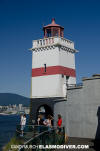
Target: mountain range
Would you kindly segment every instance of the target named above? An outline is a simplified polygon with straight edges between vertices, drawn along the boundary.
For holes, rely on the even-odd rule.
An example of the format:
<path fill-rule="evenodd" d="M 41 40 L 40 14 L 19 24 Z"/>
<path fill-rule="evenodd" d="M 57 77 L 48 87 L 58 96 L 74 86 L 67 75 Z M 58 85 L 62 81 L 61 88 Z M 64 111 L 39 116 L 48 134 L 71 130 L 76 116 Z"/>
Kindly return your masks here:
<path fill-rule="evenodd" d="M 30 102 L 30 98 L 22 96 L 17 94 L 7 93 L 0 93 L 0 105 L 2 106 L 6 105 L 6 106 L 10 104 L 12 105 L 13 104 L 19 105 L 17 104 L 23 104 L 25 106 L 29 106 Z"/>

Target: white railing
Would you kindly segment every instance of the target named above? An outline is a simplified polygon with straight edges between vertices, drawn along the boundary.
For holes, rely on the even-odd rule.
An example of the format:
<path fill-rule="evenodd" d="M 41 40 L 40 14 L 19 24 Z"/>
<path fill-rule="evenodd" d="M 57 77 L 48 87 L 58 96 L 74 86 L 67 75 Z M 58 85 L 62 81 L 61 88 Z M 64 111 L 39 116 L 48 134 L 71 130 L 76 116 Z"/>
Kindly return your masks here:
<path fill-rule="evenodd" d="M 37 40 L 33 40 L 33 47 L 31 48 L 38 48 L 42 47 L 49 46 L 56 44 L 59 44 L 64 46 L 67 47 L 74 49 L 74 43 L 71 41 L 61 37 L 48 37 L 50 38 L 46 38 Z"/>
<path fill-rule="evenodd" d="M 67 88 L 69 89 L 72 88 L 82 88 L 83 87 L 83 83 L 80 83 L 76 84 L 68 84 Z"/>
<path fill-rule="evenodd" d="M 74 42 L 71 41 L 67 39 L 61 37 L 60 40 L 61 44 L 70 48 L 74 49 Z"/>

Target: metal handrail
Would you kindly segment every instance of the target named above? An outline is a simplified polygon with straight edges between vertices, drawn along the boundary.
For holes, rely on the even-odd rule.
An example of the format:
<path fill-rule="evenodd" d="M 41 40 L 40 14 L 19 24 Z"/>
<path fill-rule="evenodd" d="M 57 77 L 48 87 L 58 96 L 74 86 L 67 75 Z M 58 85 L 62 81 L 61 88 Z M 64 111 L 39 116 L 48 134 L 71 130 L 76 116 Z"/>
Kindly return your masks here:
<path fill-rule="evenodd" d="M 47 130 L 47 126 L 44 125 L 25 125 L 25 129 L 28 128 L 33 128 L 33 130 L 32 129 L 31 132 L 35 130 L 39 128 L 38 127 L 42 126 L 41 127 L 43 128 L 41 129 L 46 128 Z M 20 134 L 21 134 L 21 125 L 19 125 L 21 124 L 17 125 L 16 132 Z M 24 129 L 23 134 L 26 134 L 30 132 L 30 131 L 25 131 Z"/>
<path fill-rule="evenodd" d="M 24 145 L 26 145 L 34 139 L 46 133 L 47 132 L 49 131 L 45 131 L 43 132 L 42 132 L 34 137 L 30 138 L 29 140 L 24 143 Z M 20 149 L 17 151 L 21 151 L 21 147 Z M 51 130 L 50 129 L 50 131 L 51 131 Z"/>
<path fill-rule="evenodd" d="M 24 126 L 27 128 L 28 127 L 32 127 L 33 129 L 37 127 L 37 128 L 41 126 L 43 128 L 48 128 L 48 126 L 42 125 L 28 125 Z M 50 128 L 54 129 L 57 129 L 57 126 L 53 126 Z M 16 132 L 20 133 L 22 132 L 16 129 Z M 28 133 L 30 132 L 25 132 L 25 131 L 22 133 Z M 19 125 L 21 127 L 20 123 L 18 126 L 17 124 L 17 128 Z M 63 128 L 62 126 L 61 128 Z"/>
<path fill-rule="evenodd" d="M 30 142 L 32 139 L 33 138 L 34 139 L 46 133 L 46 132 L 50 132 L 58 129 L 57 128 L 56 126 L 54 127 L 50 130 L 47 130 L 42 132 L 35 136 L 31 138 L 29 142 L 29 140 L 24 143 L 24 145 L 25 145 Z M 63 128 L 65 127 L 60 127 Z"/>
<path fill-rule="evenodd" d="M 61 131 L 62 135 L 60 135 L 56 132 L 57 128 L 57 126 L 53 126 L 51 130 L 45 130 L 41 132 L 36 135 L 33 136 L 24 142 L 23 145 L 28 145 L 33 144 L 37 145 L 35 144 L 39 145 L 36 143 L 40 142 L 41 146 L 43 143 L 46 143 L 46 139 L 48 135 L 49 140 L 48 138 L 49 143 L 53 143 L 52 142 L 53 139 L 56 144 L 55 140 L 57 140 L 59 143 L 59 137 L 61 137 L 60 140 L 61 138 L 60 142 L 62 142 L 62 139 L 64 144 L 64 139 L 65 135 L 64 131 L 64 127 L 61 127 L 62 131 L 62 133 Z M 38 126 L 39 128 L 39 125 L 27 125 L 30 126 L 34 127 Z M 21 148 L 20 147 L 18 151 L 22 151 L 25 149 L 23 148 L 24 149 Z M 44 127 L 49 128 L 46 126 L 42 125 L 40 126 Z"/>
<path fill-rule="evenodd" d="M 52 130 L 49 130 L 42 132 L 39 134 L 33 137 L 29 140 L 24 143 L 24 145 L 28 144 L 29 142 L 38 137 L 46 133 L 47 132 L 53 131 L 55 129 L 50 129 Z"/>

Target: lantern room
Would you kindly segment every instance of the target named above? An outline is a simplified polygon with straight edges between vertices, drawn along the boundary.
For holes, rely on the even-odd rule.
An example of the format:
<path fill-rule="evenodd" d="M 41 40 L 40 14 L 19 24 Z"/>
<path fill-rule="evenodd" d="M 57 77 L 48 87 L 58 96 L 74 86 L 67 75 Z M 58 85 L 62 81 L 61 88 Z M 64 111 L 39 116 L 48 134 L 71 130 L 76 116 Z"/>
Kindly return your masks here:
<path fill-rule="evenodd" d="M 56 36 L 61 37 L 63 37 L 64 33 L 63 35 L 64 27 L 61 26 L 55 23 L 55 19 L 53 17 L 52 22 L 52 23 L 43 27 L 44 33 L 44 38 L 52 37 Z"/>

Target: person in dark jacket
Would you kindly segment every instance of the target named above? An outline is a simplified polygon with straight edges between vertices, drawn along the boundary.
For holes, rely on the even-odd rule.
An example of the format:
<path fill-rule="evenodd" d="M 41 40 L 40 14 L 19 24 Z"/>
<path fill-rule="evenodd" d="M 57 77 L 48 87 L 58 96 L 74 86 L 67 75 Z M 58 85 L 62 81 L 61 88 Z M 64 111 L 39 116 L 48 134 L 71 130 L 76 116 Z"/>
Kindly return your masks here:
<path fill-rule="evenodd" d="M 42 115 L 38 115 L 37 123 L 38 125 L 38 132 L 40 133 L 42 131 L 42 127 L 44 124 L 43 123 L 44 119 L 43 121 L 43 116 Z"/>

